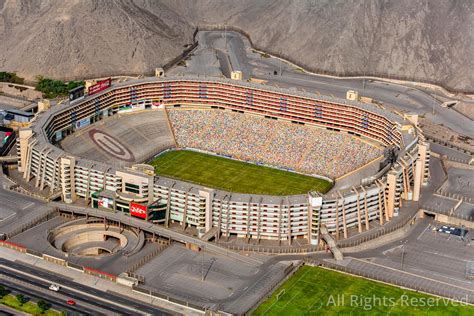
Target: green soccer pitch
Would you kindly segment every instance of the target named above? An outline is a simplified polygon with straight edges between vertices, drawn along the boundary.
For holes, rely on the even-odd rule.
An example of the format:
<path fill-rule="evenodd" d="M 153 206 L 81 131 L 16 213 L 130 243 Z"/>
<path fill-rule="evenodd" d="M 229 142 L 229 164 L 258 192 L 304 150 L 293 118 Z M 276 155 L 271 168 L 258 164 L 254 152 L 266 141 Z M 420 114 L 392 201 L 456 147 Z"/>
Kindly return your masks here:
<path fill-rule="evenodd" d="M 474 315 L 474 306 L 468 305 L 442 298 L 428 295 L 369 280 L 317 267 L 303 266 L 279 288 L 275 290 L 272 296 L 261 304 L 252 315 L 290 315 L 411 315 Z"/>
<path fill-rule="evenodd" d="M 156 174 L 166 176 L 177 179 L 227 191 L 234 192 L 254 194 L 285 195 L 302 194 L 311 191 L 317 191 L 323 193 L 327 192 L 333 185 L 328 181 L 313 177 L 280 170 L 202 153 L 186 150 L 168 151 L 167 152 L 153 159 L 149 164 L 155 168 Z"/>

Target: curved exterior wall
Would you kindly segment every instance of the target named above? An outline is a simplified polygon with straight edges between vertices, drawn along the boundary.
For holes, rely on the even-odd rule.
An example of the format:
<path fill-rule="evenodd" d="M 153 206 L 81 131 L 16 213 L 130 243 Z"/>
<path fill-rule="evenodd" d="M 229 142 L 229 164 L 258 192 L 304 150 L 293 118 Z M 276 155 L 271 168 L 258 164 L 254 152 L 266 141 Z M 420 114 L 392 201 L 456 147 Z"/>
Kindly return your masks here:
<path fill-rule="evenodd" d="M 396 215 L 402 199 L 412 199 L 419 190 L 419 186 L 428 181 L 429 148 L 419 130 L 411 126 L 399 116 L 372 105 L 331 98 L 318 97 L 293 91 L 220 79 L 198 78 L 160 78 L 118 84 L 98 94 L 69 105 L 54 108 L 40 115 L 30 130 L 21 130 L 18 145 L 20 158 L 18 167 L 26 179 L 42 189 L 48 188 L 52 192 L 60 191 L 64 200 L 69 203 L 78 198 L 93 199 L 94 192 L 127 192 L 127 183 L 139 183 L 130 200 L 116 194 L 111 209 L 127 211 L 129 200 L 147 204 L 159 203 L 166 212 L 165 224 L 176 222 L 196 227 L 202 235 L 213 228 L 220 234 L 244 237 L 289 240 L 300 237 L 308 238 L 313 244 L 318 242 L 319 228 L 322 223 L 338 238 L 347 237 L 349 230 L 353 227 L 359 231 L 368 229 L 371 221 L 377 221 L 382 224 Z M 86 117 L 94 122 L 118 112 L 121 107 L 140 103 L 170 106 L 194 106 L 225 109 L 287 120 L 300 124 L 312 124 L 329 129 L 371 139 L 385 146 L 394 145 L 400 148 L 400 157 L 387 173 L 341 192 L 334 190 L 323 196 L 313 192 L 307 195 L 287 196 L 282 197 L 238 194 L 211 189 L 162 177 L 148 175 L 141 170 L 117 170 L 101 163 L 70 156 L 51 143 L 74 132 L 76 122 Z M 416 171 L 417 161 L 421 169 Z"/>

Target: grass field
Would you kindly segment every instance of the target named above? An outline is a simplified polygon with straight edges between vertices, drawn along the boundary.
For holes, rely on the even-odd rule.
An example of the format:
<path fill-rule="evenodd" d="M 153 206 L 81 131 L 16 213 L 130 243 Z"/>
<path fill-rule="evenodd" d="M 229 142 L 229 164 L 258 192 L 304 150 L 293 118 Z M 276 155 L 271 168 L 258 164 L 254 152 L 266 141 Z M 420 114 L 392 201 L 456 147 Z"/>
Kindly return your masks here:
<path fill-rule="evenodd" d="M 326 192 L 331 188 L 332 184 L 326 180 L 271 168 L 206 154 L 185 150 L 170 151 L 155 158 L 150 164 L 154 167 L 157 174 L 228 191 L 243 193 L 277 195 L 289 195 L 306 193 L 310 191 Z"/>
<path fill-rule="evenodd" d="M 5 295 L 4 297 L 0 298 L 0 304 L 3 304 L 23 312 L 34 315 L 41 315 L 41 311 L 41 310 L 37 305 L 36 303 L 32 302 L 27 302 L 22 305 L 20 305 L 16 298 L 12 295 Z M 53 310 L 46 310 L 42 315 L 51 316 L 58 316 L 63 315 L 63 313 Z"/>
<path fill-rule="evenodd" d="M 302 266 L 293 276 L 274 292 L 272 296 L 259 306 L 257 310 L 251 315 L 375 315 L 474 315 L 474 306 L 461 305 L 461 303 L 423 294 L 376 282 L 317 267 Z M 280 292 L 279 299 L 275 298 Z"/>

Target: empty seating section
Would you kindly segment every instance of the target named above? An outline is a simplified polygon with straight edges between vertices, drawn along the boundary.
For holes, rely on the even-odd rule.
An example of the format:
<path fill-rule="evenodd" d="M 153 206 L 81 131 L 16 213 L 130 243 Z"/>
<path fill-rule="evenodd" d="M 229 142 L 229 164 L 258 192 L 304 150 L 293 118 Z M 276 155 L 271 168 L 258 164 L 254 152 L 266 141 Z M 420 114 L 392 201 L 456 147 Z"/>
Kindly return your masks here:
<path fill-rule="evenodd" d="M 92 160 L 110 163 L 116 166 L 122 166 L 144 161 L 150 158 L 157 153 L 163 150 L 174 146 L 174 142 L 173 137 L 168 125 L 166 115 L 163 110 L 153 110 L 141 112 L 124 114 L 120 114 L 108 118 L 77 132 L 66 138 L 61 142 L 61 146 L 65 151 L 78 156 Z M 124 146 L 132 152 L 135 158 L 135 162 L 126 162 L 118 160 L 96 146 L 88 133 L 92 129 L 97 129 L 106 133 L 116 139 Z"/>

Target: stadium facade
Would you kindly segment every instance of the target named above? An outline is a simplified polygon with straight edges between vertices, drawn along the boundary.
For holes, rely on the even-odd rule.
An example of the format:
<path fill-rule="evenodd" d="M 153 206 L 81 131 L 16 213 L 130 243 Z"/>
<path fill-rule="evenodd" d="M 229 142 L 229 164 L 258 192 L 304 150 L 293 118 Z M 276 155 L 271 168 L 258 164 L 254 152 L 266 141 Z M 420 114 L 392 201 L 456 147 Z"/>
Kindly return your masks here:
<path fill-rule="evenodd" d="M 429 146 L 415 122 L 386 110 L 379 106 L 326 97 L 238 81 L 205 77 L 145 78 L 144 79 L 118 83 L 100 92 L 62 106 L 54 107 L 38 115 L 30 128 L 20 130 L 18 142 L 19 169 L 26 181 L 30 181 L 39 189 L 61 194 L 62 200 L 69 204 L 83 198 L 94 206 L 129 213 L 130 207 L 145 206 L 149 220 L 167 225 L 172 222 L 195 227 L 201 236 L 213 230 L 219 236 L 237 236 L 247 238 L 288 240 L 306 237 L 313 245 L 318 243 L 320 226 L 324 225 L 337 238 L 347 238 L 351 229 L 361 232 L 369 228 L 371 221 L 383 224 L 396 216 L 403 200 L 418 200 L 421 186 L 429 181 Z M 371 140 L 385 147 L 397 147 L 399 152 L 397 160 L 375 174 L 344 190 L 332 190 L 324 195 L 314 192 L 302 195 L 286 196 L 273 196 L 242 194 L 222 191 L 155 175 L 151 166 L 138 164 L 128 168 L 116 168 L 107 164 L 73 156 L 54 144 L 77 130 L 123 111 L 159 107 L 191 107 L 227 110 L 264 116 L 270 119 L 285 120 L 298 124 L 306 124 Z M 101 140 L 116 155 L 128 159 L 131 154 L 103 134 Z"/>

